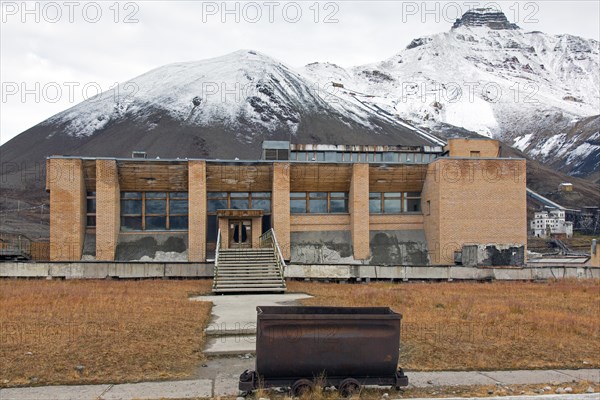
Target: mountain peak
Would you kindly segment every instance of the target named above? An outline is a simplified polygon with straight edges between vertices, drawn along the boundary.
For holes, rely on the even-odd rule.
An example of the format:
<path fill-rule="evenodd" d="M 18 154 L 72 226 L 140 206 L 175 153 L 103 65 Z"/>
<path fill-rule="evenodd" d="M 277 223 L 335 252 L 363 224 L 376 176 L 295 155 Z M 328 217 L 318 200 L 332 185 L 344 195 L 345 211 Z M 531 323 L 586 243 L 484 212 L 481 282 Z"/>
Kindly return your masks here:
<path fill-rule="evenodd" d="M 509 29 L 510 30 L 519 28 L 516 24 L 509 22 L 507 18 L 503 12 L 497 9 L 491 8 L 476 8 L 468 11 L 460 18 L 456 20 L 452 28 L 453 29 L 463 26 L 472 27 L 480 27 L 482 26 L 497 30 Z"/>

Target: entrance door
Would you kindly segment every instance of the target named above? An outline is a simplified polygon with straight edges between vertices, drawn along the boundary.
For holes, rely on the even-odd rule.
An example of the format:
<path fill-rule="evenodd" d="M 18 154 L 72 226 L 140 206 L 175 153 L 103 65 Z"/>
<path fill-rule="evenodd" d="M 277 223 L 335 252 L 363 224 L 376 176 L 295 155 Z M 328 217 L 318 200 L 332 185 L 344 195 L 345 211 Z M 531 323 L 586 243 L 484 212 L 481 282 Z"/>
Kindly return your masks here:
<path fill-rule="evenodd" d="M 251 248 L 251 220 L 229 220 L 229 248 Z"/>

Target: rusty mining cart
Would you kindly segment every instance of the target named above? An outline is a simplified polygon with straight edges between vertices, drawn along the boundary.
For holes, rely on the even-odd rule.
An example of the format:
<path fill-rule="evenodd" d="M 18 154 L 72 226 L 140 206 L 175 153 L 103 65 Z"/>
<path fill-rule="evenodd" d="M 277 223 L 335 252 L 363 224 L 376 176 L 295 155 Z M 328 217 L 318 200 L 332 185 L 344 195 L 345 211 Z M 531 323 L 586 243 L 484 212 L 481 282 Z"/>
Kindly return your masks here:
<path fill-rule="evenodd" d="M 316 382 L 325 387 L 335 386 L 343 397 L 349 396 L 359 391 L 362 385 L 374 385 L 399 387 L 408 385 L 408 379 L 398 367 L 401 315 L 386 307 L 363 308 L 355 307 L 332 307 L 258 306 L 257 310 L 256 371 L 246 371 L 240 375 L 239 386 L 240 391 L 248 393 L 259 388 L 277 387 L 290 389 L 294 397 L 312 391 Z"/>

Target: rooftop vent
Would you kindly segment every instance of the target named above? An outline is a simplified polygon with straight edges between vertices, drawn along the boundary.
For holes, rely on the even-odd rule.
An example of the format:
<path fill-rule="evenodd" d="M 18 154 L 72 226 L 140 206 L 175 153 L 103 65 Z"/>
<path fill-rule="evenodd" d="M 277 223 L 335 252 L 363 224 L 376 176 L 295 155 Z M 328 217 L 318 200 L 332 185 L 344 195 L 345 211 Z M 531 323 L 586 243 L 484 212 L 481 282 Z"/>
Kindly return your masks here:
<path fill-rule="evenodd" d="M 131 159 L 132 158 L 141 158 L 146 159 L 147 157 L 147 153 L 144 151 L 132 151 Z"/>

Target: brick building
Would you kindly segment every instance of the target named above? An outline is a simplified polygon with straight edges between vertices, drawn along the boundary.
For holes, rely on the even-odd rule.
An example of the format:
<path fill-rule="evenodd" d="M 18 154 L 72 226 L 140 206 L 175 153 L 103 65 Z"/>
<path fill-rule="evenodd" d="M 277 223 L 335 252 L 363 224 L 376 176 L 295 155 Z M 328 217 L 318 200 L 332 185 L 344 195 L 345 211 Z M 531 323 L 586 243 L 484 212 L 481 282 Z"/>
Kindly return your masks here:
<path fill-rule="evenodd" d="M 447 146 L 389 146 L 301 145 L 284 142 L 264 142 L 262 160 L 226 160 L 62 157 L 54 155 L 47 160 L 47 189 L 50 193 L 50 258 L 55 261 L 93 260 L 106 261 L 163 260 L 167 261 L 210 262 L 218 249 L 259 248 L 264 232 L 274 232 L 283 258 L 293 263 L 334 265 L 339 264 L 384 265 L 446 265 L 461 262 L 466 265 L 515 265 L 524 263 L 527 238 L 525 160 L 499 158 L 499 142 L 492 140 L 468 139 L 450 139 Z"/>

